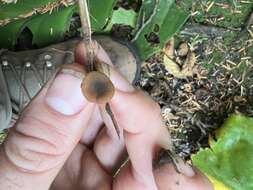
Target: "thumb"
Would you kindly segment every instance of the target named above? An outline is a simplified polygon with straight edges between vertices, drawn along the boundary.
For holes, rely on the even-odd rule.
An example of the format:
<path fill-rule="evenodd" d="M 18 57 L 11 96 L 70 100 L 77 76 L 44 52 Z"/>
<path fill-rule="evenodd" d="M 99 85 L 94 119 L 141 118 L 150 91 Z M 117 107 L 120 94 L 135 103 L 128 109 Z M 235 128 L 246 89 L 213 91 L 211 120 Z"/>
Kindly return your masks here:
<path fill-rule="evenodd" d="M 94 109 L 94 104 L 88 103 L 83 96 L 81 90 L 81 83 L 84 75 L 81 68 L 76 65 L 69 65 L 61 69 L 56 75 L 41 91 L 29 105 L 22 114 L 19 120 L 11 130 L 5 142 L 0 149 L 0 179 L 1 189 L 24 189 L 28 190 L 36 188 L 38 190 L 45 189 L 49 189 L 50 185 L 80 139 L 86 127 L 90 117 Z"/>

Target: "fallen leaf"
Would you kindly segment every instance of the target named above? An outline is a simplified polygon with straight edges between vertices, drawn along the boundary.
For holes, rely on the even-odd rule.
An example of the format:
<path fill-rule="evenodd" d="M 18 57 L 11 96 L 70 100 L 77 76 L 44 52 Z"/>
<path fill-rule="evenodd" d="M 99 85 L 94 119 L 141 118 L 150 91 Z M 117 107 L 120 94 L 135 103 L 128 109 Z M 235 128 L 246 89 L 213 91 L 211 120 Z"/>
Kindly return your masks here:
<path fill-rule="evenodd" d="M 192 53 L 192 52 L 188 54 L 186 59 L 182 67 L 182 68 L 175 62 L 166 55 L 164 57 L 164 65 L 167 71 L 171 74 L 178 78 L 184 78 L 189 76 L 193 76 L 194 72 L 194 67 L 197 60 L 196 57 L 195 53 Z"/>
<path fill-rule="evenodd" d="M 252 177 L 253 169 L 253 140 L 252 142 L 253 134 L 253 118 L 246 117 L 242 115 L 238 114 L 230 117 L 225 123 L 222 127 L 215 131 L 215 136 L 216 142 L 214 139 L 210 139 L 210 148 L 201 149 L 198 153 L 192 156 L 193 165 L 203 172 L 205 174 L 215 181 L 221 183 L 219 184 L 224 184 L 223 189 L 227 186 L 227 189 L 236 190 L 253 190 L 253 175 Z M 217 189 L 220 190 L 223 188 Z"/>
<path fill-rule="evenodd" d="M 178 56 L 183 57 L 187 55 L 189 51 L 189 47 L 188 47 L 187 43 L 181 43 L 179 46 L 178 50 L 177 51 Z"/>
<path fill-rule="evenodd" d="M 175 58 L 174 57 L 174 53 L 175 47 L 174 49 L 175 42 L 174 38 L 172 38 L 169 40 L 170 41 L 166 43 L 164 48 L 163 51 L 166 55 L 167 56 L 171 59 Z"/>

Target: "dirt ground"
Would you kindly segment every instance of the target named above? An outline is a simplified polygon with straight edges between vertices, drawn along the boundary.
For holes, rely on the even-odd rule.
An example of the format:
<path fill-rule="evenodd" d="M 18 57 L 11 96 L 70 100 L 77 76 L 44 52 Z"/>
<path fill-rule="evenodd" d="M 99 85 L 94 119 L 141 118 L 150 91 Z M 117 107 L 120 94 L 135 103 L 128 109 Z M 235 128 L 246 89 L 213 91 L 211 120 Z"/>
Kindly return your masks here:
<path fill-rule="evenodd" d="M 216 129 L 221 126 L 225 119 L 232 113 L 239 112 L 249 116 L 253 116 L 253 45 L 253 1 L 228 1 L 224 0 L 216 1 L 201 1 L 181 0 L 176 3 L 183 8 L 191 11 L 191 17 L 184 27 L 165 49 L 163 53 L 153 57 L 143 64 L 142 69 L 142 76 L 139 85 L 153 97 L 161 105 L 164 119 L 168 128 L 172 132 L 173 140 L 177 151 L 182 157 L 187 158 L 201 147 L 208 147 L 208 137 Z M 165 53 L 167 53 L 176 65 L 176 69 L 166 69 L 166 64 L 163 59 Z M 187 63 L 187 59 L 191 59 L 191 64 Z"/>

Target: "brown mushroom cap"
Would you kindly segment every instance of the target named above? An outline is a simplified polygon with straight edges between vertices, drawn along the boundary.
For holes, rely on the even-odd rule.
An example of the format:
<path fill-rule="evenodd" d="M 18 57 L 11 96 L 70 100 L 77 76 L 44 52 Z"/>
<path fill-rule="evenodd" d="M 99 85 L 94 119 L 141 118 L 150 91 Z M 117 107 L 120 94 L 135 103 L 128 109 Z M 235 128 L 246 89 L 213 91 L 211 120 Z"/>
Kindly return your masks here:
<path fill-rule="evenodd" d="M 106 103 L 111 100 L 114 94 L 115 90 L 114 86 L 111 81 L 106 75 L 102 73 L 97 71 L 93 71 L 93 72 L 88 73 L 86 77 L 84 79 L 81 86 L 82 90 L 82 91 L 84 95 L 88 101 L 100 104 L 102 104 Z"/>

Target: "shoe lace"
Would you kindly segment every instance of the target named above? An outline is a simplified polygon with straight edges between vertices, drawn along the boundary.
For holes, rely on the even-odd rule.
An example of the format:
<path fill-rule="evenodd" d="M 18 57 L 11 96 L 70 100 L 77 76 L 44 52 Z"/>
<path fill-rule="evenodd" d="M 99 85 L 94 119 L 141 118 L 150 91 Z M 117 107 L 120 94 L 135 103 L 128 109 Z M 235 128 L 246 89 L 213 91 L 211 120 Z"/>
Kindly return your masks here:
<path fill-rule="evenodd" d="M 56 71 L 59 66 L 53 60 L 54 52 L 50 50 L 50 53 L 44 52 L 37 56 L 40 61 L 26 61 L 15 59 L 10 55 L 13 55 L 2 51 L 0 54 L 0 70 L 2 67 L 3 74 L 8 91 L 7 95 L 11 102 L 12 112 L 12 121 L 10 125 L 18 119 L 20 113 L 44 85 L 51 77 Z M 70 51 L 65 51 L 59 50 L 62 55 L 69 54 L 74 54 Z M 17 88 L 13 89 L 13 87 L 14 86 Z"/>

